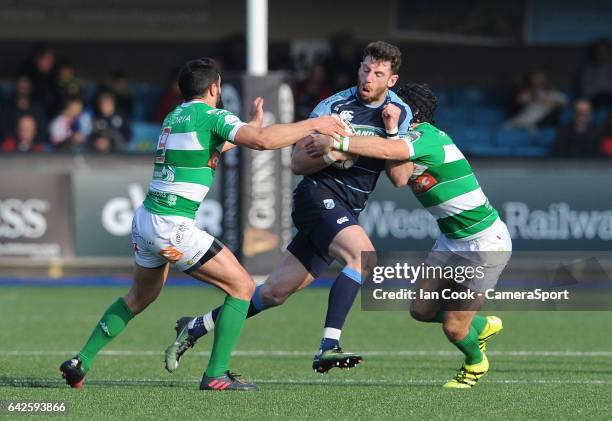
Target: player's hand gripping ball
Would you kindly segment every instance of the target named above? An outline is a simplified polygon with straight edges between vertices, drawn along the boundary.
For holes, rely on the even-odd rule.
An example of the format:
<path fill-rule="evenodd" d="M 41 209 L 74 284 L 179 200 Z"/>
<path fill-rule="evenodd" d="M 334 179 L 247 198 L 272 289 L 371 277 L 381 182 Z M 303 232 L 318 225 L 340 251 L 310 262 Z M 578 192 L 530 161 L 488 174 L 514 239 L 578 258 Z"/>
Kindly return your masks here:
<path fill-rule="evenodd" d="M 356 159 L 347 159 L 345 160 L 339 160 L 330 165 L 334 167 L 340 169 L 347 169 L 351 168 L 354 164 Z M 351 136 L 355 136 L 356 132 L 350 122 L 343 118 L 337 114 L 332 114 L 333 117 L 341 121 L 345 128 L 347 133 Z"/>

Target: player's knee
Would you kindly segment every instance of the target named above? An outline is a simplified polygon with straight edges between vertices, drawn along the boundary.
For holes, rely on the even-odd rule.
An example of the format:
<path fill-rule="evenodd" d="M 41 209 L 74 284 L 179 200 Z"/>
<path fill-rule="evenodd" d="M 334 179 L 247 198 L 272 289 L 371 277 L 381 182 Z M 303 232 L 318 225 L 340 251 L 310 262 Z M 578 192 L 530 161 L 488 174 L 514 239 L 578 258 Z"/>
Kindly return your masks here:
<path fill-rule="evenodd" d="M 410 314 L 412 318 L 418 321 L 425 322 L 430 322 L 434 318 L 436 313 L 425 308 L 418 306 L 411 306 L 410 310 Z"/>
<path fill-rule="evenodd" d="M 250 301 L 256 288 L 256 285 L 253 279 L 249 276 L 245 276 L 239 281 L 233 284 L 229 289 L 228 293 L 233 297 L 248 301 Z"/>
<path fill-rule="evenodd" d="M 368 242 L 354 248 L 354 250 L 350 250 L 345 256 L 345 260 L 346 266 L 350 267 L 358 271 L 369 273 L 376 264 L 377 260 L 375 250 L 371 243 Z"/>
<path fill-rule="evenodd" d="M 279 289 L 265 288 L 265 285 L 260 292 L 260 300 L 268 307 L 273 307 L 281 305 L 285 302 L 290 294 L 286 291 Z"/>
<path fill-rule="evenodd" d="M 293 292 L 293 291 L 278 285 L 273 288 L 271 284 L 265 283 L 259 292 L 260 299 L 266 307 L 275 307 L 280 305 L 284 303 L 289 297 Z"/>
<path fill-rule="evenodd" d="M 137 292 L 132 290 L 124 298 L 124 300 L 130 309 L 135 315 L 143 311 L 158 297 L 159 293 L 155 293 L 150 291 Z"/>
<path fill-rule="evenodd" d="M 447 318 L 444 322 L 443 327 L 444 332 L 447 337 L 450 341 L 458 341 L 466 337 L 468 333 L 469 328 L 469 324 L 462 323 L 460 320 L 456 320 L 451 318 Z"/>

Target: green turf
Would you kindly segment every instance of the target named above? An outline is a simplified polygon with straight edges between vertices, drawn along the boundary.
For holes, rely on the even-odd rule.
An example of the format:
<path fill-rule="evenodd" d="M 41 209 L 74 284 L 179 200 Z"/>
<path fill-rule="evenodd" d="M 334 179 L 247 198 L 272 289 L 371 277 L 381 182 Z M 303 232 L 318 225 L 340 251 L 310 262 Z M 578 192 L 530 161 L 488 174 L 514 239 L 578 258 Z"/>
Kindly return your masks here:
<path fill-rule="evenodd" d="M 356 308 L 350 316 L 342 341 L 346 350 L 365 352 L 364 364 L 348 372 L 337 370 L 325 376 L 313 374 L 310 365 L 319 340 L 328 292 L 322 289 L 308 289 L 291 298 L 284 307 L 268 311 L 248 321 L 237 349 L 244 352 L 233 358 L 232 369 L 259 383 L 260 391 L 251 393 L 199 392 L 198 385 L 212 342 L 210 337 L 202 339 L 182 362 L 177 372 L 168 375 L 163 368 L 162 353 L 171 340 L 174 320 L 181 315 L 199 313 L 222 301 L 222 296 L 209 288 L 170 288 L 144 313 L 132 321 L 124 333 L 109 346 L 108 351 L 133 351 L 127 355 L 99 355 L 82 390 L 73 390 L 59 382 L 58 365 L 79 348 L 107 305 L 125 290 L 117 288 L 22 288 L 2 287 L 0 293 L 0 400 L 66 400 L 69 406 L 68 419 L 266 419 L 270 418 L 367 419 L 452 419 L 469 418 L 498 419 L 607 419 L 612 408 L 612 317 L 607 313 L 579 313 L 507 312 L 502 314 L 506 330 L 490 344 L 491 372 L 472 390 L 444 390 L 440 386 L 460 365 L 461 357 L 444 339 L 439 325 L 412 322 L 407 314 L 392 312 L 363 312 Z M 553 353 L 547 357 L 540 354 L 544 351 Z"/>

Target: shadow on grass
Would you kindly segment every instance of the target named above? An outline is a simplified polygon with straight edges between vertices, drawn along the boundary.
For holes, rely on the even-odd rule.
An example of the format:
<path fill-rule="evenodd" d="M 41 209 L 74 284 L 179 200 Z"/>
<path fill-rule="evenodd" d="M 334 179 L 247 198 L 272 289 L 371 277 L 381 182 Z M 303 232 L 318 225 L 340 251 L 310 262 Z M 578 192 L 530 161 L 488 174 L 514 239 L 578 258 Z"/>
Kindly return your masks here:
<path fill-rule="evenodd" d="M 442 380 L 428 380 L 410 379 L 403 381 L 371 380 L 356 381 L 348 380 L 287 380 L 253 379 L 254 383 L 262 385 L 305 386 L 309 386 L 318 387 L 322 386 L 345 387 L 428 387 L 440 385 Z M 187 388 L 191 389 L 198 386 L 200 380 L 169 380 L 147 379 L 92 379 L 85 382 L 87 386 L 124 386 L 129 387 L 133 386 L 146 387 L 174 387 Z M 63 380 L 57 379 L 26 377 L 20 377 L 0 376 L 0 387 L 33 388 L 66 388 L 67 386 Z"/>

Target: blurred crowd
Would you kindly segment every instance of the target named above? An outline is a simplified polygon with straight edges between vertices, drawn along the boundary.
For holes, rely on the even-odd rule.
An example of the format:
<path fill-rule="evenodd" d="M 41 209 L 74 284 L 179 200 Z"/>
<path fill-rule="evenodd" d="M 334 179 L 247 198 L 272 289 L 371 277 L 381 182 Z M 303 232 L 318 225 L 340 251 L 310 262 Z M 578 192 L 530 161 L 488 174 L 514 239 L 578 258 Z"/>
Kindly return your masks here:
<path fill-rule="evenodd" d="M 69 60 L 58 56 L 51 47 L 40 47 L 22 65 L 0 100 L 0 149 L 2 153 L 51 151 L 105 153 L 125 151 L 134 138 L 133 127 L 145 117 L 137 111 L 138 105 L 133 92 L 134 82 L 125 71 L 117 70 L 103 80 L 85 84 Z M 473 107 L 469 129 L 497 133 L 497 145 L 508 137 L 506 133 L 522 133 L 537 139 L 537 133 L 551 133 L 545 154 L 563 157 L 612 157 L 612 49 L 608 40 L 600 40 L 591 45 L 588 59 L 576 73 L 575 85 L 561 90 L 550 83 L 546 69 L 540 68 L 527 72 L 519 85 L 514 88 L 508 83 L 506 98 L 488 107 Z M 356 42 L 332 40 L 330 52 L 309 61 L 307 66 L 285 63 L 296 77 L 294 88 L 297 119 L 306 118 L 317 103 L 334 93 L 353 85 L 361 57 L 361 50 Z M 171 79 L 148 104 L 150 111 L 145 119 L 159 124 L 168 112 L 182 100 L 176 82 Z M 437 123 L 454 138 L 461 138 L 460 123 L 466 123 L 463 101 L 444 101 L 444 89 L 440 88 L 440 110 Z M 240 66 L 226 59 L 225 70 L 238 70 Z M 453 106 L 458 117 L 454 122 L 450 117 Z"/>

